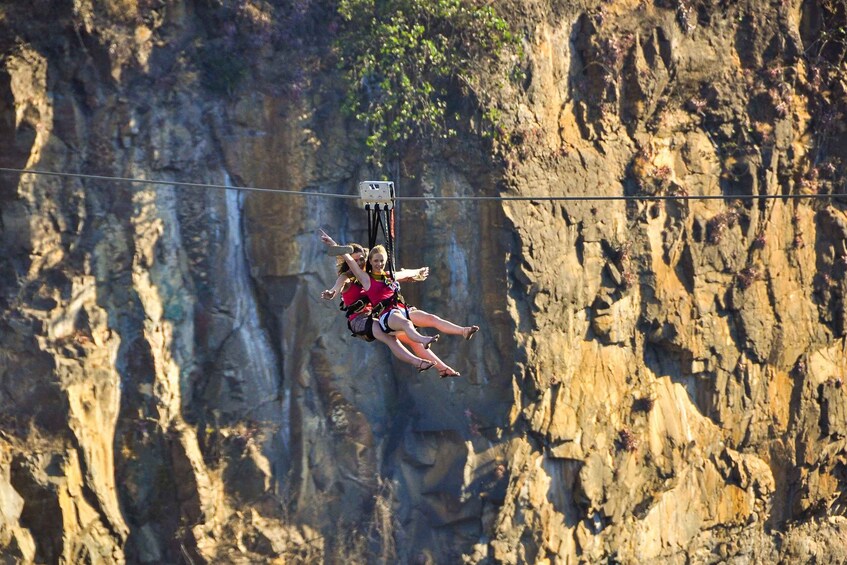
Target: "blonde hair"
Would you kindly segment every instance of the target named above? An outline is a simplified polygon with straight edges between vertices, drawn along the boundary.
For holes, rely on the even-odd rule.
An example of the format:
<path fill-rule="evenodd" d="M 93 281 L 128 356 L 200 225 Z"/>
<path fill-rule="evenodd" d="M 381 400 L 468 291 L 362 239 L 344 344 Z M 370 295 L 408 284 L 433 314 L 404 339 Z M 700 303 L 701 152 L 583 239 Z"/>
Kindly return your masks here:
<path fill-rule="evenodd" d="M 369 252 L 366 264 L 366 272 L 372 272 L 371 257 L 376 254 L 379 253 L 385 256 L 387 262 L 388 258 L 388 254 L 386 249 L 382 244 L 374 246 Z"/>

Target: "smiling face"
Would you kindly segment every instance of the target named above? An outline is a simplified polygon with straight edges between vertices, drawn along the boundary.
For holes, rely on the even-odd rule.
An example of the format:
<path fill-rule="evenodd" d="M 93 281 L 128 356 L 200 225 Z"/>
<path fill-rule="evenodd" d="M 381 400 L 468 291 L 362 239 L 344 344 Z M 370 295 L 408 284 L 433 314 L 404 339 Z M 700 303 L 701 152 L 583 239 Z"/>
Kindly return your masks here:
<path fill-rule="evenodd" d="M 355 260 L 359 267 L 364 270 L 368 253 L 360 244 L 354 243 L 347 244 L 353 247 L 353 251 L 350 256 Z M 337 258 L 338 264 L 338 270 L 339 274 L 346 273 L 350 276 L 353 276 L 346 262 L 340 257 Z"/>
<path fill-rule="evenodd" d="M 387 251 L 383 245 L 377 245 L 371 249 L 368 258 L 368 265 L 367 270 L 374 273 L 381 274 L 386 265 Z"/>
<path fill-rule="evenodd" d="M 371 254 L 370 260 L 370 264 L 373 271 L 378 273 L 383 271 L 385 264 L 386 259 L 384 254 L 379 252 Z"/>
<path fill-rule="evenodd" d="M 357 243 L 353 243 L 349 245 L 351 245 L 354 251 L 351 255 L 356 262 L 360 268 L 364 269 L 366 263 L 366 259 L 368 254 L 367 250 Z"/>

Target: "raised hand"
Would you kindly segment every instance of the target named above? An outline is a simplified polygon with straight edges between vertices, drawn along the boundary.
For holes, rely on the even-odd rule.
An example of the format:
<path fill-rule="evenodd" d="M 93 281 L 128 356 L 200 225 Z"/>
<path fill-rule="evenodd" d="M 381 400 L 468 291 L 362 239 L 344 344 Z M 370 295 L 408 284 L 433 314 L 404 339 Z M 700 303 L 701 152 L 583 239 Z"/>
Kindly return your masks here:
<path fill-rule="evenodd" d="M 337 245 L 335 241 L 325 232 L 319 228 L 318 230 L 319 234 L 318 234 L 320 238 L 323 243 L 329 246 L 333 246 Z"/>

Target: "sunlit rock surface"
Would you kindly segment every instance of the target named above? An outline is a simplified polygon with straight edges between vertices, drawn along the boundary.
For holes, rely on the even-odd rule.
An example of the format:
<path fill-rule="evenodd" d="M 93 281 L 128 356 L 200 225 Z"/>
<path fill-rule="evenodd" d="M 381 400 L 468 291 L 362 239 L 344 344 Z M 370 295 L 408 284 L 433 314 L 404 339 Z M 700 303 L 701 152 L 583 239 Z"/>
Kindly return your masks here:
<path fill-rule="evenodd" d="M 306 2 L 294 11 L 247 2 L 237 22 L 255 41 L 240 81 L 222 85 L 224 52 L 197 47 L 222 25 L 205 3 L 44 3 L 0 6 L 0 167 L 81 173 L 89 177 L 0 174 L 0 552 L 15 562 L 167 563 L 348 562 L 471 563 L 670 562 L 841 562 L 847 559 L 845 282 L 847 270 L 847 213 L 841 200 L 743 199 L 752 195 L 824 194 L 843 191 L 845 90 L 837 50 L 810 57 L 835 19 L 821 3 L 588 2 L 580 3 L 509 2 L 505 13 L 524 37 L 524 82 L 511 84 L 488 77 L 506 132 L 492 147 L 466 136 L 428 152 L 412 151 L 397 165 L 400 196 L 727 196 L 719 199 L 444 201 L 399 203 L 397 252 L 401 266 L 430 266 L 428 281 L 403 285 L 409 303 L 457 322 L 483 327 L 471 342 L 445 335 L 434 348 L 463 378 L 443 381 L 393 360 L 385 347 L 350 338 L 336 304 L 318 298 L 334 281 L 334 264 L 314 234 L 321 227 L 341 241 L 366 241 L 366 215 L 350 200 L 232 189 L 227 186 L 275 188 L 296 193 L 350 194 L 370 174 L 358 125 L 340 111 L 343 96 L 326 43 L 266 38 L 267 26 L 293 25 L 297 36 L 330 34 L 327 5 Z M 155 180 L 158 184 L 113 182 L 101 176 Z M 217 188 L 194 188 L 169 182 L 205 183 Z"/>

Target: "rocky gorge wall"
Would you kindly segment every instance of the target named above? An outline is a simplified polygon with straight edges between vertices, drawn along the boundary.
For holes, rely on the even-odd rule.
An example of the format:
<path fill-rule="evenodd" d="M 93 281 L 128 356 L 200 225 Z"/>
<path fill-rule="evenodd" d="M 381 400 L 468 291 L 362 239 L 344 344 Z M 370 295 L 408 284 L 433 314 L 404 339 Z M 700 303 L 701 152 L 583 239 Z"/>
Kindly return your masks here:
<path fill-rule="evenodd" d="M 398 212 L 398 255 L 403 266 L 430 265 L 430 280 L 403 286 L 410 304 L 483 329 L 470 343 L 444 335 L 435 349 L 464 376 L 447 382 L 397 363 L 384 348 L 350 339 L 335 306 L 319 299 L 320 290 L 332 285 L 334 266 L 314 234 L 320 226 L 340 240 L 366 240 L 365 214 L 345 199 L 185 187 L 168 181 L 348 194 L 369 174 L 357 126 L 339 111 L 341 92 L 321 36 L 331 34 L 331 5 L 240 3 L 234 24 L 250 33 L 251 65 L 234 71 L 220 52 L 233 32 L 207 2 L 45 2 L 0 6 L 0 166 L 165 181 L 161 184 L 122 183 L 95 178 L 0 174 L 0 549 L 11 562 L 349 562 L 476 563 L 841 561 L 845 560 L 845 268 L 847 220 L 842 199 L 748 199 L 749 195 L 842 194 L 844 89 L 836 29 L 844 7 L 836 2 L 515 2 L 503 7 L 524 38 L 524 82 L 491 86 L 505 133 L 490 151 L 472 137 L 404 156 L 397 187 L 402 195 L 727 196 L 710 200 L 401 202 Z"/>

